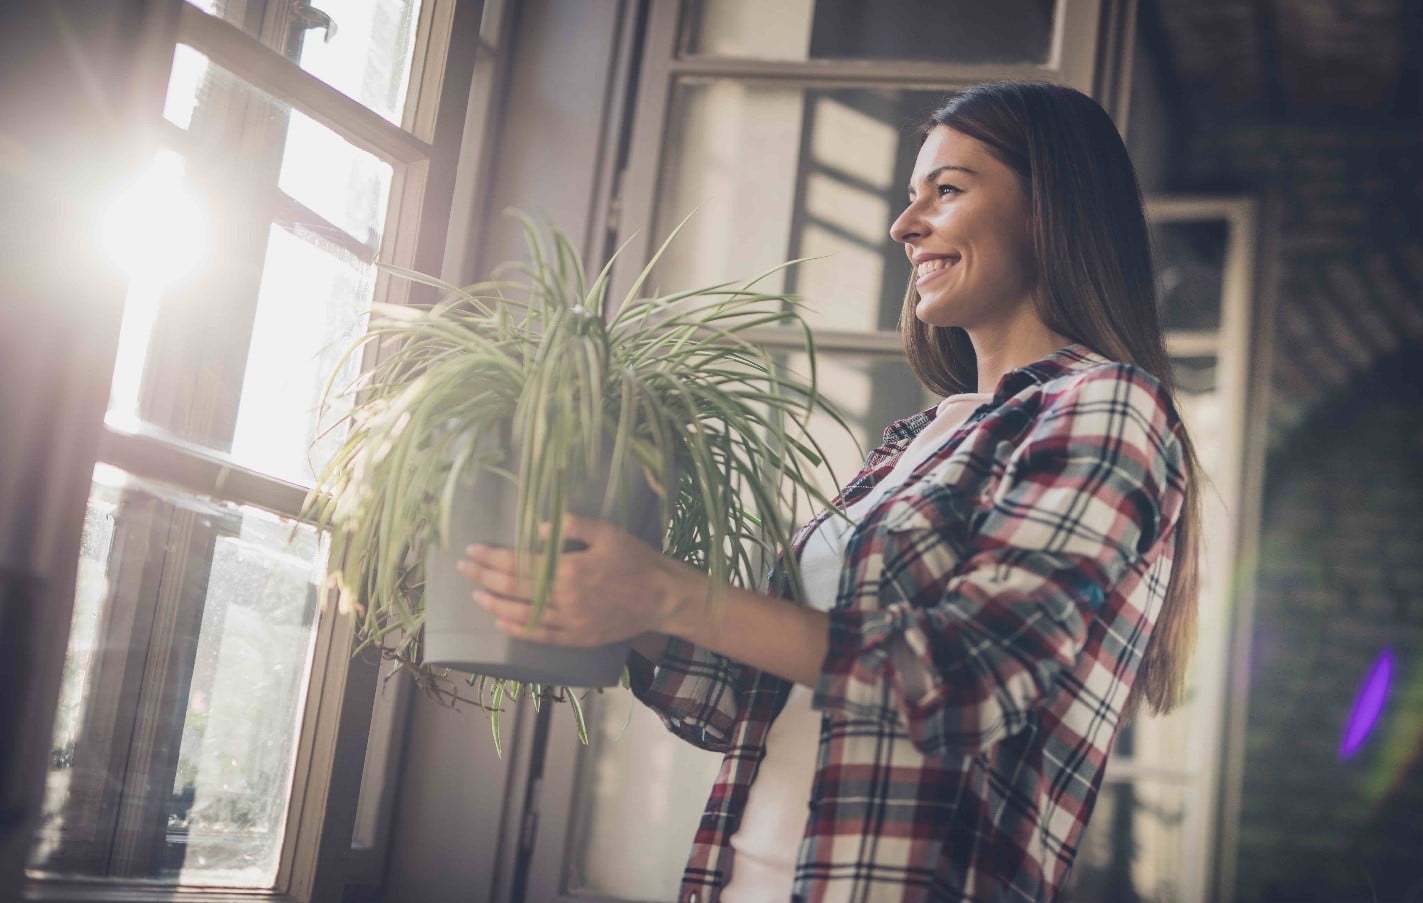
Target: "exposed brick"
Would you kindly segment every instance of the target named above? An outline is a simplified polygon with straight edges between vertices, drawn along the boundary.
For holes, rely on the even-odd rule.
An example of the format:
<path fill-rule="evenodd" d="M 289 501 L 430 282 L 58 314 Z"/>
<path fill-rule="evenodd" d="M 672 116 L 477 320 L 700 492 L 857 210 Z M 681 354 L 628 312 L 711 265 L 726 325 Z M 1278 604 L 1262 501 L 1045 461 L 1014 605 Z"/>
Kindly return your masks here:
<path fill-rule="evenodd" d="M 1393 726 L 1416 723 L 1423 700 L 1423 681 L 1408 687 L 1401 678 L 1373 732 L 1353 758 L 1340 762 L 1339 749 L 1359 687 L 1383 648 L 1390 645 L 1403 669 L 1423 660 L 1423 484 L 1423 468 L 1407 456 L 1423 445 L 1423 418 L 1417 393 L 1391 373 L 1412 371 L 1396 368 L 1354 381 L 1300 423 L 1272 459 L 1267 478 L 1250 674 L 1251 680 L 1236 896 L 1240 901 L 1370 899 L 1351 883 L 1366 868 L 1379 899 L 1402 899 L 1417 876 L 1416 855 L 1423 842 L 1423 778 L 1411 758 L 1412 743 L 1389 742 Z M 1388 367 L 1423 348 L 1399 348 Z"/>

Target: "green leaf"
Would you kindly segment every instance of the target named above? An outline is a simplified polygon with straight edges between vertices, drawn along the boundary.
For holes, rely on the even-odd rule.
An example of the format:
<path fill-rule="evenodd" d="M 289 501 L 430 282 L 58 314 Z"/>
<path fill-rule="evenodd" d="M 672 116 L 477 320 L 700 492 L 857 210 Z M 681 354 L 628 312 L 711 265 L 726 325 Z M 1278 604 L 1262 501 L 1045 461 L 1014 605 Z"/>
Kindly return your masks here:
<path fill-rule="evenodd" d="M 565 692 L 568 699 L 570 701 L 576 723 L 579 740 L 585 746 L 589 745 L 588 737 L 585 718 L 581 704 L 576 695 L 571 688 L 565 688 Z"/>
<path fill-rule="evenodd" d="M 491 710 L 491 726 L 497 755 L 502 761 L 502 752 L 499 735 L 499 722 L 501 711 L 501 704 L 504 694 L 504 684 L 500 682 L 495 685 L 493 693 L 493 702 Z"/>

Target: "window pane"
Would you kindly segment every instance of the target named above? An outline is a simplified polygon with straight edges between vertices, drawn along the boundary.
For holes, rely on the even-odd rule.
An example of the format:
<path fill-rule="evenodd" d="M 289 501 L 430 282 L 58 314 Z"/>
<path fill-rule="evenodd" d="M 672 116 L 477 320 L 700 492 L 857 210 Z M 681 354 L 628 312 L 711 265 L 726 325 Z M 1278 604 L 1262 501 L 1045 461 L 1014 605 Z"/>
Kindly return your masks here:
<path fill-rule="evenodd" d="M 147 423 L 189 441 L 232 454 L 244 467 L 307 486 L 344 439 L 343 430 L 327 430 L 345 409 L 336 409 L 318 424 L 319 397 L 326 378 L 341 352 L 360 333 L 375 290 L 375 264 L 394 170 L 390 164 L 349 144 L 330 130 L 255 89 L 189 47 L 177 47 L 165 115 L 188 133 L 183 156 L 164 151 L 178 163 L 159 169 L 131 228 L 157 240 L 169 209 L 184 201 L 200 209 L 212 240 L 204 261 L 188 261 L 183 254 L 155 252 L 139 258 L 152 263 L 135 271 L 125 309 L 108 415 L 110 425 L 135 429 Z M 361 361 L 350 360 L 342 381 L 355 376 Z M 239 141 L 246 153 L 233 154 L 230 147 Z"/>
<path fill-rule="evenodd" d="M 753 0 L 693 0 L 685 43 L 690 54 L 796 60 L 828 58 L 901 59 L 969 64 L 992 63 L 1046 63 L 1050 58 L 1057 0 L 1003 0 L 989 5 L 973 0 L 882 0 L 873 4 L 852 0 L 792 0 L 770 4 Z"/>
<path fill-rule="evenodd" d="M 40 872 L 242 887 L 270 887 L 275 877 L 284 829 L 299 727 L 316 628 L 318 595 L 326 549 L 314 530 L 260 510 L 203 498 L 133 477 L 101 463 L 95 472 L 85 524 L 75 608 L 43 818 L 29 865 Z"/>
<path fill-rule="evenodd" d="M 1220 328 L 1224 271 L 1230 223 L 1223 219 L 1209 220 L 1153 222 L 1150 228 L 1157 258 L 1156 265 L 1158 303 L 1163 330 L 1216 330 Z"/>
<path fill-rule="evenodd" d="M 296 111 L 292 111 L 278 183 L 281 190 L 364 245 L 373 249 L 379 246 L 392 173 L 390 165 L 350 144 L 330 130 Z"/>
<path fill-rule="evenodd" d="M 1078 853 L 1063 896 L 1064 901 L 1147 901 L 1167 903 L 1184 899 L 1180 890 L 1185 878 L 1182 872 L 1183 828 L 1195 795 L 1178 785 L 1154 781 L 1103 784 L 1093 812 L 1078 846 Z"/>
<path fill-rule="evenodd" d="M 889 226 L 904 206 L 906 189 L 917 148 L 913 128 L 944 99 L 939 93 L 872 89 L 818 90 L 725 80 L 693 80 L 677 85 L 655 235 L 665 235 L 692 210 L 697 211 L 671 246 L 658 272 L 658 283 L 667 290 L 752 277 L 787 259 L 828 255 L 761 281 L 762 290 L 798 293 L 808 301 L 807 319 L 814 327 L 849 330 L 895 330 L 910 272 L 903 246 L 889 238 Z"/>
<path fill-rule="evenodd" d="M 325 429 L 350 409 L 334 392 L 332 410 L 318 419 L 323 384 L 347 345 L 363 332 L 362 314 L 368 309 L 374 288 L 374 267 L 306 232 L 299 236 L 273 225 L 270 234 L 231 453 L 244 466 L 302 485 L 313 485 L 316 471 L 331 459 L 345 438 L 344 430 Z M 339 384 L 347 383 L 359 373 L 360 357 L 354 354 L 345 362 Z"/>
<path fill-rule="evenodd" d="M 249 32 L 277 51 L 300 63 L 301 67 L 396 124 L 401 122 L 409 84 L 421 0 L 345 0 L 311 3 L 286 0 L 189 0 L 192 4 Z"/>

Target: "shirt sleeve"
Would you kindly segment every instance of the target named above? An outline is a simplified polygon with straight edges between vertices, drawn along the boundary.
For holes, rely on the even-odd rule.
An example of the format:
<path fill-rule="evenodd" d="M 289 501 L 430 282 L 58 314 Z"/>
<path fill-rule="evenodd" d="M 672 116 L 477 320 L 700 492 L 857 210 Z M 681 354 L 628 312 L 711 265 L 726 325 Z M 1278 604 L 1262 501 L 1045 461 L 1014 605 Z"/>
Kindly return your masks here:
<path fill-rule="evenodd" d="M 677 637 L 668 636 L 668 645 L 659 663 L 653 663 L 632 649 L 627 660 L 630 688 L 635 697 L 654 711 L 672 733 L 700 748 L 716 752 L 725 752 L 729 749 L 735 724 L 741 714 L 746 665 Z"/>
<path fill-rule="evenodd" d="M 812 706 L 897 725 L 924 755 L 974 755 L 1026 726 L 1063 671 L 1074 667 L 1086 639 L 1089 621 L 1116 587 L 1174 525 L 1184 502 L 1183 447 L 1171 398 L 1147 370 L 1115 362 L 1090 369 L 1048 400 L 1024 440 L 1015 448 L 972 533 L 945 529 L 949 512 L 962 510 L 950 487 L 934 486 L 892 504 L 865 542 L 880 542 L 881 568 L 863 570 L 866 594 L 877 593 L 877 604 L 831 610 L 829 643 Z"/>

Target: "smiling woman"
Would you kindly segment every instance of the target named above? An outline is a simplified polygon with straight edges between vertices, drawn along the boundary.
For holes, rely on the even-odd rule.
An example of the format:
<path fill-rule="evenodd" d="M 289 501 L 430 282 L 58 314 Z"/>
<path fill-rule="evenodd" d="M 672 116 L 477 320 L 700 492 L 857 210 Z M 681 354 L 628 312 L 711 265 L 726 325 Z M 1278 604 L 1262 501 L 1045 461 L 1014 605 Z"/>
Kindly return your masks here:
<path fill-rule="evenodd" d="M 922 322 L 940 328 L 956 327 L 977 332 L 994 320 L 1005 324 L 1031 313 L 1031 295 L 1037 280 L 1037 267 L 1028 227 L 1028 202 L 1021 181 L 1011 168 L 993 155 L 988 145 L 953 128 L 933 128 L 921 148 L 909 190 L 909 204 L 890 227 L 891 237 L 902 243 L 915 268 L 914 287 L 921 297 L 914 314 Z M 1057 346 L 1067 343 L 1059 336 L 1052 339 Z"/>
<path fill-rule="evenodd" d="M 553 624 L 602 623 L 619 636 L 643 632 L 666 637 L 654 660 L 628 659 L 633 691 L 678 737 L 725 756 L 683 872 L 681 900 L 735 901 L 888 895 L 904 899 L 1054 899 L 1064 886 L 1117 732 L 1143 702 L 1159 713 L 1178 704 L 1196 596 L 1197 463 L 1177 406 L 1154 299 L 1144 213 L 1131 164 L 1110 117 L 1082 93 L 1048 82 L 983 83 L 957 95 L 924 125 L 908 204 L 889 229 L 913 265 L 902 315 L 906 352 L 921 381 L 947 397 L 894 423 L 834 501 L 843 518 L 821 510 L 797 534 L 794 553 L 807 572 L 805 595 L 791 586 L 779 561 L 766 592 L 728 587 L 724 617 L 715 619 L 689 603 L 705 595 L 706 574 L 662 566 L 649 549 L 597 522 L 572 526 L 594 538 L 559 569 L 566 591 L 549 607 Z M 530 590 L 507 554 L 475 549 L 466 568 L 494 591 L 480 599 L 512 631 L 522 620 Z"/>

